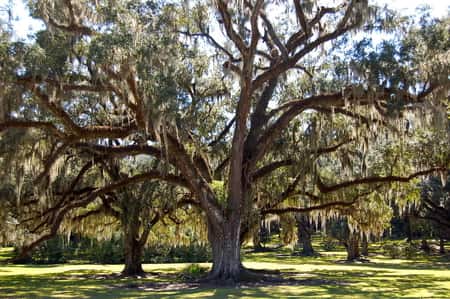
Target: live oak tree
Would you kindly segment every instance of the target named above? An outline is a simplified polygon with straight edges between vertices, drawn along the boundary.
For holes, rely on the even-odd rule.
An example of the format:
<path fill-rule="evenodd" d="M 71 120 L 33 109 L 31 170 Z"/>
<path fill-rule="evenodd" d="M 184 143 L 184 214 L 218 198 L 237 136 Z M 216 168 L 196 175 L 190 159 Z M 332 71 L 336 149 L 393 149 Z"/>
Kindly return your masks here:
<path fill-rule="evenodd" d="M 300 213 L 296 215 L 297 227 L 298 239 L 298 243 L 301 244 L 302 248 L 301 254 L 305 256 L 313 256 L 315 253 L 312 243 L 312 236 L 315 230 L 313 223 L 310 218 L 308 214 Z"/>
<path fill-rule="evenodd" d="M 61 230 L 66 232 L 74 231 L 83 234 L 89 234 L 94 238 L 111 236 L 114 231 L 122 233 L 125 263 L 122 275 L 128 276 L 145 275 L 142 265 L 143 252 L 150 235 L 156 225 L 165 217 L 176 221 L 173 212 L 183 204 L 174 187 L 165 186 L 160 182 L 150 181 L 127 186 L 101 196 L 97 200 L 82 208 L 71 212 L 62 224 Z M 125 173 L 129 174 L 135 172 L 135 168 L 125 171 L 117 162 L 107 166 L 109 175 L 107 181 L 116 182 L 124 179 Z M 109 230 L 109 234 L 104 232 Z"/>
<path fill-rule="evenodd" d="M 306 211 L 352 205 L 353 199 L 339 198 L 339 192 L 354 187 L 354 197 L 360 197 L 370 185 L 389 182 L 406 182 L 416 177 L 448 168 L 448 156 L 425 164 L 416 163 L 409 173 L 376 172 L 372 177 L 362 173 L 347 173 L 337 180 L 322 177 L 318 156 L 334 153 L 349 157 L 345 144 L 365 145 L 367 140 L 394 129 L 403 131 L 404 123 L 392 126 L 402 115 L 399 111 L 430 108 L 436 116 L 442 101 L 448 97 L 448 20 L 408 25 L 393 13 L 370 6 L 363 0 L 343 1 L 335 6 L 315 1 L 223 1 L 163 4 L 135 1 L 42 1 L 31 1 L 34 16 L 43 20 L 45 27 L 31 44 L 2 40 L 2 111 L 0 130 L 29 129 L 41 131 L 48 143 L 49 154 L 44 157 L 40 173 L 35 179 L 44 179 L 60 156 L 68 155 L 77 160 L 80 154 L 121 158 L 139 155 L 149 155 L 161 161 L 165 167 L 124 179 L 123 183 L 152 179 L 166 180 L 185 188 L 186 192 L 205 213 L 214 262 L 208 278 L 232 282 L 254 276 L 241 265 L 240 247 L 244 237 L 262 214 Z M 401 43 L 401 52 L 378 51 L 364 41 L 358 44 L 353 60 L 346 59 L 345 49 L 357 32 L 367 32 L 387 26 Z M 284 181 L 282 192 L 269 198 L 258 195 L 259 180 L 278 172 L 291 172 Z M 353 134 L 341 134 L 330 126 L 337 115 L 352 120 Z M 311 201 L 300 206 L 281 206 L 293 193 L 306 191 Z M 292 140 L 296 140 L 297 155 L 279 160 L 278 151 Z M 318 117 L 306 127 L 294 125 L 312 112 Z M 214 181 L 223 181 L 225 194 L 219 195 L 213 187 Z M 93 199 L 93 195 L 87 195 L 83 202 Z"/>
<path fill-rule="evenodd" d="M 108 57 L 107 49 L 113 44 L 125 43 L 130 41 L 124 28 L 116 31 L 115 40 L 111 40 L 108 34 L 91 42 L 91 48 L 83 47 L 85 36 L 74 34 L 66 34 L 66 29 L 51 33 L 51 29 L 37 32 L 35 45 L 21 42 L 3 42 L 2 54 L 6 61 L 2 66 L 2 76 L 9 82 L 20 83 L 24 89 L 14 90 L 7 84 L 2 91 L 2 128 L 18 125 L 19 129 L 35 128 L 22 136 L 16 134 L 16 130 L 3 134 L 2 141 L 8 149 L 2 159 L 6 170 L 11 168 L 11 161 L 18 161 L 17 167 L 13 166 L 20 179 L 24 179 L 24 168 L 28 169 L 29 186 L 35 184 L 36 188 L 26 194 L 38 197 L 33 201 L 44 202 L 58 194 L 58 200 L 47 206 L 39 206 L 45 217 L 39 227 L 49 229 L 38 238 L 26 244 L 23 254 L 36 245 L 54 235 L 64 219 L 73 209 L 86 206 L 101 196 L 130 184 L 162 177 L 167 181 L 177 181 L 183 185 L 184 180 L 163 171 L 152 169 L 111 182 L 91 184 L 85 177 L 94 168 L 99 173 L 98 166 L 112 158 L 103 152 L 93 152 L 89 147 L 111 142 L 111 138 L 119 138 L 126 143 L 127 130 L 108 128 L 116 124 L 126 126 L 134 133 L 134 125 L 130 125 L 125 106 L 117 101 L 112 92 L 113 84 L 102 82 L 101 60 L 122 58 L 120 53 L 113 57 Z M 52 186 L 64 163 L 68 166 L 59 177 L 66 175 L 68 167 L 72 175 L 65 178 L 64 183 Z M 36 95 L 35 91 L 40 94 L 39 98 L 50 105 L 52 112 L 40 110 L 34 101 Z M 157 8 L 150 6 L 133 7 L 131 2 L 130 12 L 142 9 L 141 19 L 146 19 L 145 13 Z M 66 5 L 68 16 L 76 17 L 70 2 L 57 4 L 52 8 L 58 10 L 62 5 Z M 58 127 L 63 118 L 70 122 L 77 133 L 73 136 L 69 128 Z M 35 2 L 35 9 L 45 15 L 46 4 L 42 2 Z M 61 103 L 56 105 L 52 96 L 47 95 L 50 90 L 57 91 Z M 131 18 L 131 15 L 120 15 L 120 7 L 114 7 L 119 11 L 106 11 L 113 19 L 115 14 Z M 96 82 L 91 85 L 77 83 L 85 80 L 89 76 Z M 14 147 L 10 141 L 22 141 L 28 147 L 22 146 Z M 74 4 L 78 14 L 89 13 L 82 7 Z M 73 113 L 80 114 L 80 119 L 73 122 L 69 119 Z M 10 121 L 10 117 L 32 120 L 20 122 Z M 62 99 L 72 95 L 75 100 L 71 103 Z M 13 148 L 23 154 L 11 159 L 14 154 Z M 140 139 L 139 134 L 132 135 L 133 142 Z M 64 87 L 58 84 L 69 81 L 69 86 Z M 171 93 L 160 86 L 157 91 Z M 103 19 L 105 27 L 111 20 Z M 164 70 L 157 68 L 162 78 Z M 23 95 L 23 101 L 14 98 Z M 51 114 L 57 110 L 59 117 Z M 159 56 L 158 63 L 162 63 L 163 59 Z M 123 157 L 124 153 L 118 153 L 118 157 Z M 45 213 L 46 207 L 50 210 L 49 214 Z M 91 144 L 87 140 L 97 140 Z M 154 22 L 166 22 L 160 19 Z M 115 66 L 113 62 L 107 68 Z M 126 23 L 129 18 L 121 20 Z M 152 46 L 149 42 L 144 46 Z M 76 143 L 75 147 L 68 146 Z M 31 203 L 25 202 L 26 207 Z M 96 57 L 95 63 L 91 60 Z M 8 133 L 14 136 L 9 138 Z"/>
<path fill-rule="evenodd" d="M 450 239 L 450 186 L 448 177 L 448 173 L 442 173 L 441 177 L 432 177 L 421 183 L 421 199 L 419 204 L 412 211 L 412 216 L 430 222 L 433 230 L 440 239 L 440 252 L 445 254 L 444 241 Z"/>
<path fill-rule="evenodd" d="M 5 162 L 3 166 L 9 165 L 9 171 L 2 174 L 2 201 L 6 219 L 2 219 L 2 231 L 5 241 L 12 242 L 21 249 L 15 261 L 25 260 L 36 246 L 60 233 L 69 235 L 73 232 L 88 234 L 95 238 L 106 238 L 115 230 L 123 232 L 125 265 L 122 275 L 143 275 L 142 262 L 143 247 L 146 245 L 149 234 L 163 217 L 174 219 L 172 215 L 176 209 L 189 202 L 176 194 L 174 187 L 167 187 L 160 183 L 150 181 L 158 172 L 153 169 L 151 161 L 142 162 L 133 164 L 133 169 L 127 169 L 131 162 L 129 159 L 116 161 L 99 157 L 90 157 L 82 166 L 76 164 L 84 157 L 80 154 L 75 162 L 68 156 L 63 157 L 56 168 L 50 171 L 45 191 L 33 190 L 33 177 L 40 173 L 38 168 L 34 176 L 32 166 L 39 166 L 38 162 L 21 155 L 23 165 L 10 165 Z M 167 175 L 168 181 L 183 181 L 178 177 Z M 23 147 L 20 153 L 27 153 Z M 32 154 L 36 155 L 39 153 L 33 150 Z M 13 188 L 14 180 L 17 187 Z M 26 141 L 32 144 L 30 138 Z"/>
<path fill-rule="evenodd" d="M 357 205 L 350 211 L 343 211 L 342 215 L 348 214 L 346 218 L 345 238 L 342 240 L 345 245 L 347 253 L 347 260 L 350 261 L 356 260 L 361 258 L 361 255 L 368 256 L 368 242 L 372 236 L 381 237 L 385 230 L 389 227 L 390 221 L 392 218 L 392 212 L 390 207 L 388 198 L 383 198 L 381 194 L 375 193 L 368 198 Z M 360 250 L 360 244 L 362 248 Z"/>
<path fill-rule="evenodd" d="M 74 232 L 96 238 L 106 239 L 114 232 L 123 232 L 125 265 L 122 275 L 145 275 L 142 266 L 142 254 L 150 233 L 156 224 L 165 217 L 180 223 L 174 216 L 174 211 L 190 202 L 173 187 L 166 186 L 160 182 L 150 181 L 152 170 L 151 161 L 147 161 L 133 164 L 133 169 L 126 169 L 131 161 L 125 160 L 120 161 L 102 160 L 98 157 L 94 158 L 98 164 L 88 160 L 81 170 L 69 157 L 64 157 L 63 162 L 67 162 L 67 166 L 53 171 L 45 193 L 33 192 L 30 169 L 13 165 L 7 173 L 2 173 L 2 212 L 2 237 L 0 241 L 4 244 L 14 244 L 21 249 L 15 261 L 25 260 L 34 248 L 49 239 L 63 233 L 69 236 Z M 22 163 L 32 166 L 34 162 L 22 157 Z M 139 170 L 137 177 L 132 175 Z M 146 183 L 139 183 L 145 179 Z M 17 187 L 13 187 L 16 181 Z"/>

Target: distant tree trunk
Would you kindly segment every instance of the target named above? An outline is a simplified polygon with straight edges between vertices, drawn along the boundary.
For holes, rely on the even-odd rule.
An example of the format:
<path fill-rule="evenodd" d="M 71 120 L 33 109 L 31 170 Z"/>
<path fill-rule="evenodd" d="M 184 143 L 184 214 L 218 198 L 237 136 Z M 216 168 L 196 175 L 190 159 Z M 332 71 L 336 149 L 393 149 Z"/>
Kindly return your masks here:
<path fill-rule="evenodd" d="M 130 219 L 125 225 L 124 232 L 125 234 L 124 239 L 125 261 L 124 270 L 123 268 L 122 274 L 126 276 L 146 275 L 142 267 L 142 261 L 143 249 L 144 245 L 139 236 L 139 218 L 137 219 Z"/>
<path fill-rule="evenodd" d="M 368 256 L 369 252 L 368 254 L 368 239 L 366 234 L 363 234 L 363 237 L 361 243 L 361 254 L 364 256 Z"/>
<path fill-rule="evenodd" d="M 445 242 L 443 237 L 441 235 L 439 245 L 440 251 L 439 249 L 440 254 L 445 254 Z"/>
<path fill-rule="evenodd" d="M 404 217 L 405 225 L 405 233 L 407 237 L 407 242 L 412 242 L 413 239 L 412 234 L 411 224 L 411 220 L 408 214 L 407 213 Z"/>
<path fill-rule="evenodd" d="M 261 224 L 262 223 L 259 223 L 257 228 L 254 232 L 252 238 L 254 251 L 260 251 L 263 249 L 262 242 L 262 238 L 263 228 Z M 242 233 L 241 236 L 243 235 Z M 242 239 L 241 242 L 242 244 Z"/>
<path fill-rule="evenodd" d="M 360 236 L 358 232 L 350 232 L 348 238 L 347 242 L 345 243 L 347 252 L 347 260 L 349 261 L 353 261 L 359 259 L 361 256 L 359 248 L 359 242 Z"/>
<path fill-rule="evenodd" d="M 298 243 L 302 245 L 302 250 L 301 254 L 307 256 L 313 256 L 315 253 L 314 249 L 312 245 L 312 240 L 311 236 L 313 231 L 310 223 L 309 218 L 307 215 L 301 214 L 296 217 L 298 229 Z"/>
<path fill-rule="evenodd" d="M 32 261 L 32 252 L 30 248 L 24 247 L 26 248 L 20 248 L 16 249 L 17 253 L 18 253 L 17 256 L 16 256 L 12 258 L 12 262 L 18 264 L 24 264 L 31 263 Z"/>
<path fill-rule="evenodd" d="M 426 239 L 423 239 L 421 242 L 421 247 L 420 247 L 424 252 L 428 254 L 429 252 L 430 254 L 431 249 Z"/>

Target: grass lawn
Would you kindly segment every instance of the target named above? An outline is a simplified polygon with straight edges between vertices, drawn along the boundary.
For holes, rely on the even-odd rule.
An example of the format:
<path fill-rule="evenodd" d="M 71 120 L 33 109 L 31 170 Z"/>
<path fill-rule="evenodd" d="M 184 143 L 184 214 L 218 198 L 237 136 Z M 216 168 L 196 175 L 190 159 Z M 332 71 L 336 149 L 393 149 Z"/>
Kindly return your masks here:
<path fill-rule="evenodd" d="M 2 262 L 12 257 L 13 253 L 13 249 L 8 247 L 6 248 L 1 248 L 0 246 L 0 262 Z"/>
<path fill-rule="evenodd" d="M 450 298 L 450 262 L 448 258 L 436 257 L 412 260 L 390 259 L 380 256 L 372 256 L 369 263 L 344 263 L 340 260 L 344 257 L 344 253 L 340 251 L 323 254 L 319 257 L 306 257 L 292 256 L 286 249 L 274 252 L 256 253 L 246 254 L 244 264 L 249 268 L 273 270 L 280 270 L 284 278 L 291 278 L 290 283 L 269 285 L 248 285 L 239 287 L 217 288 L 184 283 L 179 274 L 188 264 L 148 264 L 144 266 L 145 270 L 154 274 L 144 279 L 124 279 L 107 275 L 120 272 L 122 265 L 95 265 L 91 264 L 79 265 L 0 265 L 0 298 L 194 298 L 198 299 L 203 298 Z M 7 256 L 6 250 L 0 248 L 0 256 Z M 202 264 L 205 268 L 209 264 Z"/>

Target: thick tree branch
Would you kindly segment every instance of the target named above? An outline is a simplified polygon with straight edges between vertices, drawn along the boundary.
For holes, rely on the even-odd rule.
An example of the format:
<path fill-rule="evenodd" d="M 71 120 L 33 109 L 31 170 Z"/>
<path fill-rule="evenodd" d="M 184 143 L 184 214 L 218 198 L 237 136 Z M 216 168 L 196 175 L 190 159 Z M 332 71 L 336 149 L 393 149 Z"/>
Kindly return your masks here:
<path fill-rule="evenodd" d="M 149 155 L 158 158 L 162 158 L 162 152 L 160 148 L 154 146 L 148 145 L 133 145 L 115 146 L 111 146 L 101 145 L 89 143 L 84 143 L 80 142 L 73 145 L 76 148 L 100 155 L 119 157 L 142 155 Z"/>
<path fill-rule="evenodd" d="M 358 26 L 358 22 L 348 24 L 350 16 L 353 12 L 353 5 L 356 0 L 350 2 L 347 7 L 344 15 L 336 27 L 332 32 L 319 36 L 313 41 L 305 44 L 303 48 L 289 58 L 289 59 L 278 64 L 256 77 L 253 82 L 252 87 L 253 89 L 257 89 L 261 87 L 264 83 L 274 78 L 276 78 L 281 74 L 285 72 L 289 69 L 295 66 L 299 60 L 322 44 L 326 42 L 334 39 L 345 33 L 350 30 Z M 290 50 L 288 46 L 288 50 L 292 51 L 297 47 L 297 43 L 293 43 Z M 319 20 L 311 20 L 319 23 L 321 17 L 325 14 L 325 10 L 320 16 Z M 303 34 L 305 42 L 307 39 L 307 34 Z"/>
<path fill-rule="evenodd" d="M 297 161 L 294 159 L 283 159 L 285 160 L 281 160 L 270 163 L 256 170 L 252 175 L 252 180 L 255 181 L 259 179 L 268 175 L 274 171 L 282 167 L 294 165 Z"/>
<path fill-rule="evenodd" d="M 64 133 L 59 130 L 54 124 L 50 122 L 21 120 L 6 120 L 8 121 L 1 122 L 0 125 L 0 132 L 9 129 L 31 129 L 33 128 L 42 130 L 47 131 L 58 137 L 62 139 L 66 139 L 67 137 Z"/>
<path fill-rule="evenodd" d="M 23 247 L 21 253 L 14 259 L 19 260 L 24 257 L 34 248 L 43 242 L 52 238 L 55 236 L 63 220 L 67 214 L 74 209 L 86 206 L 97 198 L 105 194 L 110 193 L 118 189 L 137 183 L 153 179 L 160 179 L 172 184 L 183 186 L 187 186 L 187 182 L 181 177 L 169 174 L 162 174 L 158 171 L 149 171 L 149 172 L 126 178 L 90 192 L 86 197 L 74 200 L 55 212 L 54 217 L 51 217 L 51 223 L 45 223 L 49 225 L 49 231 L 31 243 Z"/>
<path fill-rule="evenodd" d="M 448 169 L 444 167 L 434 167 L 429 169 L 416 172 L 408 176 L 403 177 L 401 176 L 376 176 L 357 179 L 340 183 L 333 185 L 325 185 L 318 177 L 317 182 L 317 186 L 322 193 L 328 193 L 337 191 L 341 189 L 347 188 L 358 185 L 371 184 L 378 183 L 401 182 L 408 182 L 415 178 L 422 176 L 427 175 L 434 173 L 438 171 L 445 171 Z"/>
<path fill-rule="evenodd" d="M 213 147 L 223 139 L 230 130 L 234 123 L 236 118 L 234 116 L 228 123 L 225 127 L 217 137 L 215 140 L 211 141 L 208 145 L 209 147 Z"/>
<path fill-rule="evenodd" d="M 339 206 L 340 207 L 346 207 L 351 206 L 356 203 L 356 199 L 355 201 L 336 201 L 322 204 L 308 207 L 296 207 L 276 208 L 263 210 L 261 213 L 262 215 L 271 214 L 283 214 L 291 212 L 299 213 L 303 213 L 312 211 L 317 210 L 321 210 L 325 209 Z"/>
<path fill-rule="evenodd" d="M 74 122 L 66 111 L 56 104 L 56 102 L 51 100 L 48 95 L 44 93 L 37 87 L 33 87 L 33 91 L 35 95 L 39 98 L 41 105 L 45 107 L 52 115 L 59 119 L 68 131 L 66 134 L 69 133 L 76 136 L 80 138 L 90 139 L 101 138 L 124 138 L 134 132 L 138 128 L 134 125 L 130 125 L 126 127 L 98 126 L 80 127 Z"/>
<path fill-rule="evenodd" d="M 227 34 L 227 35 L 230 39 L 235 45 L 241 53 L 243 55 L 247 53 L 247 46 L 246 46 L 244 41 L 240 35 L 235 31 L 230 13 L 228 9 L 227 1 L 220 0 L 216 1 L 216 2 L 219 13 L 221 16 L 224 27 Z"/>
<path fill-rule="evenodd" d="M 295 165 L 298 161 L 294 159 L 285 159 L 283 160 L 275 161 L 260 168 L 253 172 L 252 177 L 253 180 L 257 180 L 265 176 L 282 167 Z M 353 141 L 355 139 L 349 139 L 341 142 L 335 145 L 318 149 L 313 151 L 308 152 L 307 154 L 312 154 L 317 156 L 337 151 L 339 148 Z"/>

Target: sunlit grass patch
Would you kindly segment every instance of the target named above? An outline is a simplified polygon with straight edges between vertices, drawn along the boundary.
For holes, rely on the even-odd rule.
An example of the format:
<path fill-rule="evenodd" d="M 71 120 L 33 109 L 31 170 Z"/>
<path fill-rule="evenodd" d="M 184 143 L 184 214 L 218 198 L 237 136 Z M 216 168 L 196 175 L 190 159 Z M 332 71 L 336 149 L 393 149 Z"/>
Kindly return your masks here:
<path fill-rule="evenodd" d="M 3 262 L 13 257 L 14 248 L 12 247 L 0 247 L 0 262 Z"/>

